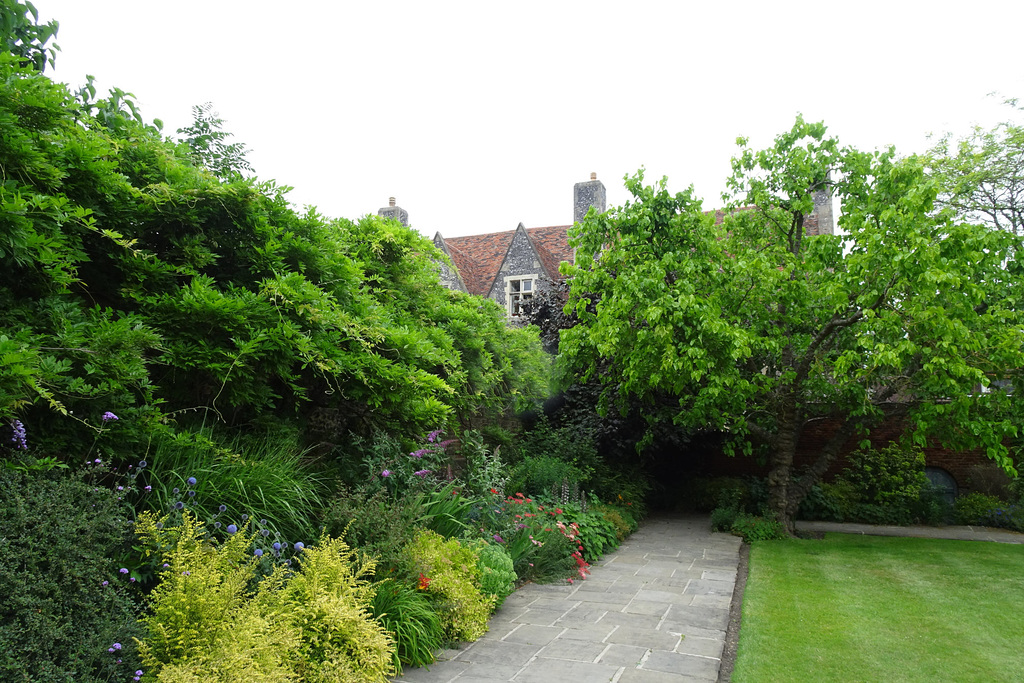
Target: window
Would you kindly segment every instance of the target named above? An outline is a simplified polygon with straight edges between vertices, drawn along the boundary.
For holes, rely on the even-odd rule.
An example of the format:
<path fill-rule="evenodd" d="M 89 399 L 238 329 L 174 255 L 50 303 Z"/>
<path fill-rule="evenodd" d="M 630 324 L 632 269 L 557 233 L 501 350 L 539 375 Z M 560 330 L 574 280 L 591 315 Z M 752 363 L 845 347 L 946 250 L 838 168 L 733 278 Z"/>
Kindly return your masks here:
<path fill-rule="evenodd" d="M 521 314 L 521 306 L 523 302 L 530 299 L 534 294 L 537 275 L 525 275 L 505 278 L 506 284 L 506 295 L 507 309 L 510 316 L 517 316 Z"/>

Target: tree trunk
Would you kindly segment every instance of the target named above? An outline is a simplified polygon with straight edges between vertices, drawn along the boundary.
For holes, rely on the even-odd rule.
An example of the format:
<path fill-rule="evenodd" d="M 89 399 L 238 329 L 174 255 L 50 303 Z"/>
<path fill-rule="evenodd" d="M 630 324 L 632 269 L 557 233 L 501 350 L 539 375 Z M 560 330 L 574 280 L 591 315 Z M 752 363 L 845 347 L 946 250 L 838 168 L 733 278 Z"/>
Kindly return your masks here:
<path fill-rule="evenodd" d="M 793 514 L 790 506 L 793 461 L 800 429 L 798 412 L 795 400 L 790 398 L 785 401 L 778 432 L 772 447 L 768 477 L 769 496 L 768 501 L 769 513 L 782 523 L 789 534 L 794 534 Z"/>

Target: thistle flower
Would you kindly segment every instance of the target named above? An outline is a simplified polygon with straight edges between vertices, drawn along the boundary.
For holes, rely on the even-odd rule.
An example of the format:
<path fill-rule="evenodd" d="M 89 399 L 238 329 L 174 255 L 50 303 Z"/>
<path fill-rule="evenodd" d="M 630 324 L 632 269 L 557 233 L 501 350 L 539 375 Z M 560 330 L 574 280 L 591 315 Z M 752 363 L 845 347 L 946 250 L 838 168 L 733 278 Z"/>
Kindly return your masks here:
<path fill-rule="evenodd" d="M 198 480 L 194 477 L 189 477 L 186 481 L 186 483 L 190 486 L 195 486 Z"/>
<path fill-rule="evenodd" d="M 184 502 L 180 501 L 174 503 L 174 508 L 177 510 L 181 510 L 185 507 Z"/>
<path fill-rule="evenodd" d="M 297 553 L 298 552 L 302 551 L 305 547 L 303 542 L 296 542 L 294 545 L 294 549 Z"/>
<path fill-rule="evenodd" d="M 255 557 L 262 557 L 262 556 L 264 552 L 262 549 L 257 548 L 254 552 Z"/>
<path fill-rule="evenodd" d="M 237 531 L 237 526 L 234 524 L 229 524 L 226 529 L 227 533 L 232 534 L 236 533 Z"/>

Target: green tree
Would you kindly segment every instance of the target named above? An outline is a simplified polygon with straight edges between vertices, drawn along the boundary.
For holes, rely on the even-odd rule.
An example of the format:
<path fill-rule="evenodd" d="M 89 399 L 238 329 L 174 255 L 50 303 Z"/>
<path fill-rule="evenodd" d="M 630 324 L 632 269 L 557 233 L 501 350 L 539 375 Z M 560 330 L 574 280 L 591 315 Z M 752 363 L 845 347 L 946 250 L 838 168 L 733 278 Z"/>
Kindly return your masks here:
<path fill-rule="evenodd" d="M 1007 120 L 990 130 L 977 126 L 966 136 L 957 139 L 951 134 L 944 135 L 930 152 L 930 164 L 943 188 L 937 203 L 952 210 L 962 219 L 985 224 L 1011 233 L 1018 237 L 1024 237 L 1024 125 Z M 1018 111 L 1024 111 L 1013 98 L 1005 102 Z"/>
<path fill-rule="evenodd" d="M 933 211 L 938 186 L 918 158 L 898 160 L 892 150 L 867 154 L 841 146 L 819 125 L 798 120 L 769 150 L 752 151 L 743 139 L 730 184 L 732 202 L 725 212 L 706 213 L 691 189 L 672 196 L 665 182 L 645 187 L 641 173 L 625 182 L 634 200 L 603 215 L 590 214 L 570 235 L 578 260 L 564 271 L 573 279 L 569 305 L 582 323 L 563 332 L 560 349 L 566 369 L 574 378 L 604 382 L 606 406 L 638 398 L 647 402 L 650 421 L 669 419 L 684 428 L 724 430 L 732 451 L 761 451 L 769 462 L 770 511 L 790 528 L 798 505 L 852 435 L 865 434 L 886 414 L 905 418 L 911 427 L 908 437 L 920 445 L 932 436 L 951 446 L 981 446 L 1004 467 L 1012 467 L 1003 440 L 1017 434 L 1012 394 L 978 393 L 977 389 L 1024 366 L 1024 334 L 1020 313 L 1002 304 L 1019 284 L 1002 270 L 1009 245 L 1008 234 L 952 220 L 950 213 Z M 801 431 L 814 420 L 834 418 L 840 426 L 808 470 L 795 472 L 793 462 Z M 813 193 L 824 190 L 842 201 L 841 235 L 806 236 L 804 221 L 814 208 Z"/>
<path fill-rule="evenodd" d="M 234 143 L 228 144 L 224 141 L 234 134 L 223 131 L 223 121 L 216 112 L 212 112 L 212 103 L 207 102 L 201 105 L 195 105 L 192 109 L 194 122 L 190 126 L 178 129 L 177 133 L 184 135 L 183 142 L 189 147 L 189 155 L 198 165 L 206 167 L 219 178 L 228 179 L 241 176 L 245 172 L 252 172 L 253 168 L 245 157 L 249 150 L 244 143 Z"/>
<path fill-rule="evenodd" d="M 59 28 L 58 22 L 53 20 L 45 24 L 38 24 L 38 12 L 32 3 L 18 0 L 0 0 L 0 38 L 4 50 L 20 58 L 20 63 L 24 66 L 29 66 L 42 73 L 47 65 L 53 67 L 59 46 L 55 44 L 47 47 L 47 43 L 56 36 Z"/>

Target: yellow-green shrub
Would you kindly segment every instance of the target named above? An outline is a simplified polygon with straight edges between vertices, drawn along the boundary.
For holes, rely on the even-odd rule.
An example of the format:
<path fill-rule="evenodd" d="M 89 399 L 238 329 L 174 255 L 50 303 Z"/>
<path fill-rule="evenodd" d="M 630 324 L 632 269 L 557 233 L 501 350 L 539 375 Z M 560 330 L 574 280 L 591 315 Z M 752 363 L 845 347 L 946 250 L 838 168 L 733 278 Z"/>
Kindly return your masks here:
<path fill-rule="evenodd" d="M 373 572 L 375 564 L 372 560 L 360 557 L 340 538 L 332 539 L 324 534 L 316 547 L 303 550 L 300 556 L 300 571 L 290 579 L 282 591 L 284 603 L 294 625 L 298 627 L 300 643 L 297 665 L 301 680 L 309 682 L 366 683 L 384 683 L 394 675 L 394 644 L 390 635 L 370 614 L 369 607 L 375 588 L 364 578 Z"/>
<path fill-rule="evenodd" d="M 150 596 L 150 613 L 142 621 L 147 636 L 138 645 L 145 670 L 159 680 L 172 681 L 188 680 L 193 676 L 206 681 L 280 681 L 289 679 L 289 655 L 298 645 L 298 633 L 273 607 L 273 593 L 282 580 L 279 573 L 259 586 L 254 593 L 246 589 L 254 576 L 255 566 L 248 551 L 252 539 L 243 529 L 218 545 L 207 540 L 203 524 L 186 511 L 179 526 L 167 527 L 151 513 L 144 513 L 137 519 L 136 532 L 150 549 L 160 553 L 166 566 Z"/>
<path fill-rule="evenodd" d="M 478 566 L 481 572 L 481 591 L 492 596 L 494 600 L 493 609 L 497 609 L 509 594 L 514 593 L 517 578 L 511 556 L 503 546 L 481 539 L 472 547 L 478 556 Z"/>
<path fill-rule="evenodd" d="M 481 572 L 478 566 L 478 557 L 471 548 L 463 546 L 455 539 L 446 540 L 434 531 L 424 530 L 415 537 L 408 548 L 415 570 L 423 575 L 424 590 L 434 599 L 447 637 L 454 640 L 474 641 L 488 630 L 487 622 L 495 597 L 481 593 Z"/>
<path fill-rule="evenodd" d="M 386 683 L 394 673 L 392 639 L 367 610 L 374 588 L 363 578 L 374 569 L 372 561 L 360 560 L 344 541 L 323 536 L 318 545 L 301 552 L 298 571 L 292 575 L 284 564 L 250 588 L 257 578 L 256 564 L 249 550 L 253 539 L 245 527 L 218 544 L 207 537 L 203 524 L 186 510 L 179 525 L 167 527 L 151 513 L 140 514 L 136 531 L 150 551 L 159 553 L 166 567 L 150 597 L 151 613 L 142 621 L 147 635 L 138 647 L 148 679 L 178 683 L 190 681 L 291 681 L 345 683 Z"/>

